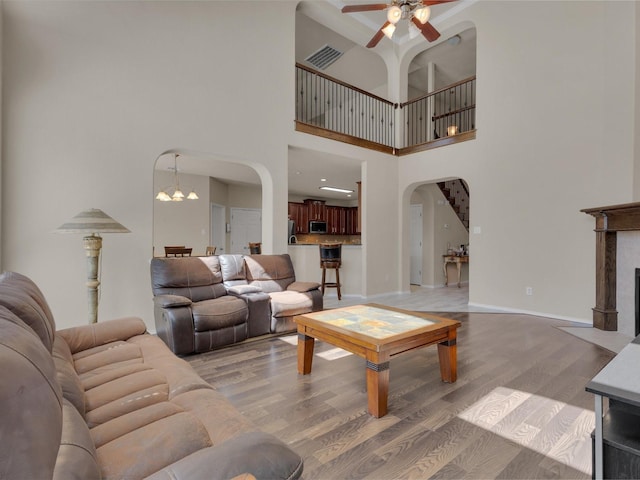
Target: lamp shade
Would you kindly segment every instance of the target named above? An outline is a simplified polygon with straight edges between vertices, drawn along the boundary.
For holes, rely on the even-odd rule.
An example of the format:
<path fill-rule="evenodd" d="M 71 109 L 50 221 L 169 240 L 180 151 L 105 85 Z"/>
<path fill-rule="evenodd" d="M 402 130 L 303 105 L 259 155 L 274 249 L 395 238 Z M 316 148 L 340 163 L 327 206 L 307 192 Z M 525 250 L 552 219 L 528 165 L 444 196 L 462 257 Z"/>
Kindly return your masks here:
<path fill-rule="evenodd" d="M 105 213 L 99 209 L 89 209 L 81 212 L 55 230 L 55 233 L 78 233 L 85 234 L 108 233 L 130 233 L 130 230 L 125 227 Z"/>

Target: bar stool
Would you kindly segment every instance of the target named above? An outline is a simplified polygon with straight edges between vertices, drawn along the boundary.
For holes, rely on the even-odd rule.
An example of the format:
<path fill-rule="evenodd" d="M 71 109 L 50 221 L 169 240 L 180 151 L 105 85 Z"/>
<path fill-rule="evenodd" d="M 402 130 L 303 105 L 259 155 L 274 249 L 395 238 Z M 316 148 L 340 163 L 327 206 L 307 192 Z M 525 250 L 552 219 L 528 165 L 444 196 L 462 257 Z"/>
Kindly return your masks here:
<path fill-rule="evenodd" d="M 339 269 L 341 265 L 341 243 L 324 243 L 319 244 L 320 260 L 320 266 L 322 269 L 322 274 L 321 289 L 323 296 L 325 291 L 325 287 L 332 287 L 337 289 L 338 300 L 341 300 L 341 289 L 339 273 Z M 335 269 L 335 282 L 326 282 L 326 273 L 327 269 Z"/>

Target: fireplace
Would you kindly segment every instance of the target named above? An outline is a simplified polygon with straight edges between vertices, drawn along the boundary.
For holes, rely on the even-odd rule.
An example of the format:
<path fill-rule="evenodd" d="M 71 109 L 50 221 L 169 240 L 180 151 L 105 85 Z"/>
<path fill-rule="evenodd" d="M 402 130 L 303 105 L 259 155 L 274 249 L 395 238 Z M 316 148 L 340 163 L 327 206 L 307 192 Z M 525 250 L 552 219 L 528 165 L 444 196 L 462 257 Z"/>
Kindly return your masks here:
<path fill-rule="evenodd" d="M 617 233 L 622 232 L 640 231 L 640 203 L 625 204 L 585 209 L 580 211 L 595 217 L 596 247 L 596 304 L 593 310 L 593 326 L 603 330 L 618 331 L 618 313 L 616 305 L 616 277 Z M 637 335 L 639 330 L 638 309 L 638 288 L 636 279 L 636 307 L 635 330 Z"/>

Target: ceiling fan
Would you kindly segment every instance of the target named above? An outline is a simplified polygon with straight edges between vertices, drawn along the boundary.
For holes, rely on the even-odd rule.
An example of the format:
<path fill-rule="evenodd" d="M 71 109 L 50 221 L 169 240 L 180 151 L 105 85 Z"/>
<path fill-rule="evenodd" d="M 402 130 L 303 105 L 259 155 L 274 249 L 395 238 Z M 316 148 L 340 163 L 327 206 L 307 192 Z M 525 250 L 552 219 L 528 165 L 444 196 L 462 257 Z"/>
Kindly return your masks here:
<path fill-rule="evenodd" d="M 438 4 L 451 2 L 457 0 L 392 0 L 390 4 L 367 4 L 347 5 L 342 8 L 342 13 L 350 13 L 383 10 L 387 10 L 387 20 L 369 42 L 366 46 L 369 48 L 375 47 L 384 36 L 391 38 L 398 22 L 402 19 L 409 19 L 409 32 L 412 37 L 420 33 L 430 42 L 439 38 L 440 34 L 428 21 L 430 16 L 430 6 Z"/>

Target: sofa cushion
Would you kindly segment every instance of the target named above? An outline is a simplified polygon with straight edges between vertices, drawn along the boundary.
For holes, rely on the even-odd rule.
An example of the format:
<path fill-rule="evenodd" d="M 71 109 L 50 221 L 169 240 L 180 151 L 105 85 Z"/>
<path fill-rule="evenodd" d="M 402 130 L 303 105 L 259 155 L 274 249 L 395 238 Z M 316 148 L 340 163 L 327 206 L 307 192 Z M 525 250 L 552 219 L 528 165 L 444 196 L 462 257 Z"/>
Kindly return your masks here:
<path fill-rule="evenodd" d="M 87 480 L 95 479 L 99 480 L 101 476 L 95 447 L 87 426 L 83 418 L 73 405 L 65 399 L 63 405 L 63 423 L 62 434 L 53 479 L 58 480 L 78 479 Z"/>
<path fill-rule="evenodd" d="M 13 272 L 4 272 L 0 277 L 0 304 L 15 314 L 38 335 L 48 351 L 52 350 L 55 328 L 55 322 L 50 309 L 42 293 L 35 283 L 26 276 Z"/>
<path fill-rule="evenodd" d="M 231 254 L 219 255 L 219 260 L 224 284 L 227 288 L 238 285 L 247 285 L 247 274 L 244 255 Z"/>
<path fill-rule="evenodd" d="M 68 346 L 64 340 L 60 337 L 56 337 L 54 341 L 52 354 L 56 369 L 57 379 L 62 389 L 63 396 L 73 405 L 83 417 L 85 413 L 85 390 L 73 365 L 73 359 Z"/>
<path fill-rule="evenodd" d="M 198 418 L 185 412 L 179 412 L 142 426 L 103 445 L 96 450 L 102 470 L 103 479 L 116 479 L 143 478 L 185 457 L 198 450 L 212 445 L 207 432 Z M 206 472 L 200 472 L 202 478 L 206 478 Z"/>
<path fill-rule="evenodd" d="M 312 301 L 310 297 L 302 293 L 291 291 L 285 291 L 283 292 L 276 292 L 270 293 L 271 299 L 271 308 L 273 317 L 283 317 L 307 313 L 312 311 Z"/>
<path fill-rule="evenodd" d="M 289 254 L 283 254 L 279 255 L 261 255 L 245 256 L 245 260 L 247 271 L 247 279 L 250 285 L 259 286 L 264 292 L 268 293 L 286 290 L 289 284 L 295 281 L 295 275 L 293 266 Z"/>
<path fill-rule="evenodd" d="M 96 448 L 98 448 L 108 443 L 137 429 L 172 415 L 184 411 L 172 402 L 161 402 L 140 409 L 121 416 L 96 426 L 91 429 L 91 436 Z"/>
<path fill-rule="evenodd" d="M 4 307 L 0 307 L 0 410 L 2 414 L 2 425 L 0 429 L 0 475 L 4 478 L 52 478 L 62 431 L 62 393 L 57 383 L 53 359 L 39 338 L 11 312 Z"/>
<path fill-rule="evenodd" d="M 252 293 L 261 293 L 262 291 L 261 287 L 250 285 L 237 285 L 227 288 L 227 291 L 235 295 L 244 295 Z"/>
<path fill-rule="evenodd" d="M 151 274 L 152 288 L 154 295 L 180 295 L 188 298 L 195 302 L 208 299 L 221 297 L 227 294 L 223 284 L 219 261 L 217 256 L 209 256 L 207 257 L 182 257 L 170 258 L 154 257 L 151 262 Z"/>
<path fill-rule="evenodd" d="M 168 385 L 165 377 L 159 371 L 152 369 L 147 369 L 125 375 L 86 391 L 87 422 L 92 426 L 99 424 L 121 415 L 125 412 L 136 410 L 147 405 L 168 400 Z"/>
<path fill-rule="evenodd" d="M 206 479 L 213 480 L 290 479 L 301 477 L 303 469 L 303 460 L 282 442 L 271 435 L 261 432 L 248 432 L 237 436 L 225 443 L 206 449 L 201 450 L 154 474 L 147 480 L 167 480 L 199 478 L 202 471 L 210 472 Z M 253 452 L 249 456 L 244 452 Z"/>
<path fill-rule="evenodd" d="M 295 281 L 288 286 L 288 290 L 296 291 L 302 293 L 320 289 L 320 284 L 317 282 L 305 282 Z"/>
<path fill-rule="evenodd" d="M 123 341 L 118 341 L 108 344 L 102 345 L 74 354 L 74 362 L 76 371 L 81 375 L 90 371 L 94 371 L 103 366 L 108 369 L 112 369 L 116 366 L 123 366 L 142 362 L 140 351 L 136 345 Z"/>
<path fill-rule="evenodd" d="M 216 330 L 241 324 L 247 322 L 248 312 L 246 302 L 234 296 L 226 296 L 216 299 L 201 301 L 193 304 L 192 309 L 194 328 L 196 332 L 203 332 L 212 330 Z"/>

